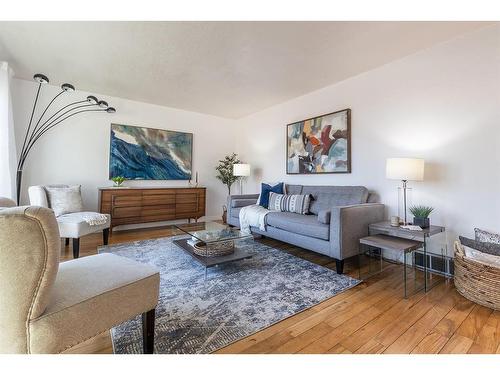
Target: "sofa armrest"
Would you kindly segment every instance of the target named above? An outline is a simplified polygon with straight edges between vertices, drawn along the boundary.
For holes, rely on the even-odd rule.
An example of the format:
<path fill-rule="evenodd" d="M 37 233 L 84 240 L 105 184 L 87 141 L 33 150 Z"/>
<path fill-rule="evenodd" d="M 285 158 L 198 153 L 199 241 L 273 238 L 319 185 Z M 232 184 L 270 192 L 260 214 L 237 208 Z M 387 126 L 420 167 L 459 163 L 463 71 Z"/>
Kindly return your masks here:
<path fill-rule="evenodd" d="M 228 196 L 227 201 L 227 216 L 231 218 L 231 210 L 238 207 L 242 207 L 254 204 L 256 204 L 259 196 L 259 194 L 244 194 L 242 195 L 232 195 Z"/>
<path fill-rule="evenodd" d="M 359 253 L 359 239 L 368 235 L 369 231 L 368 228 L 369 224 L 379 222 L 384 220 L 384 205 L 379 203 L 367 203 L 355 205 L 333 207 L 331 211 L 330 230 L 330 245 L 331 257 L 340 260 L 351 257 Z"/>

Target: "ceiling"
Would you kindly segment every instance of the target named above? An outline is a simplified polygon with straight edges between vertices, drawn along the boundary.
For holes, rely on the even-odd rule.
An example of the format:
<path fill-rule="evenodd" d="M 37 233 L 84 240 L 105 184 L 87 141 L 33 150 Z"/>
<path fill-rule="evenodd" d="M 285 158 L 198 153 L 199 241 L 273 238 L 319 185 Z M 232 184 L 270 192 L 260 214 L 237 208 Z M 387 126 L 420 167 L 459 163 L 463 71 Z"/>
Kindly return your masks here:
<path fill-rule="evenodd" d="M 462 34 L 489 25 L 483 22 L 0 22 L 0 60 L 10 61 L 17 78 L 30 79 L 37 71 L 46 74 L 53 84 L 71 83 L 82 90 L 229 118 L 239 118 L 343 80 Z"/>

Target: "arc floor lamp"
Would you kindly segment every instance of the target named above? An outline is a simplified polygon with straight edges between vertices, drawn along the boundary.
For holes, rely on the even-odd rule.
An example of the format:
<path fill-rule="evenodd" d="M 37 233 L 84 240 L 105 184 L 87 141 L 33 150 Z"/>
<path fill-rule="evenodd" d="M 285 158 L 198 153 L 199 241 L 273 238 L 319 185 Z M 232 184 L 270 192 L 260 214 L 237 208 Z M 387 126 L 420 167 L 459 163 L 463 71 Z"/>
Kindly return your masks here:
<path fill-rule="evenodd" d="M 43 119 L 48 110 L 58 97 L 65 93 L 75 91 L 75 87 L 68 83 L 61 84 L 61 91 L 51 100 L 38 118 L 35 124 L 34 117 L 42 85 L 43 84 L 49 83 L 49 79 L 43 74 L 34 74 L 34 80 L 39 83 L 27 129 L 25 134 L 17 168 L 16 182 L 17 194 L 17 203 L 19 206 L 21 191 L 23 169 L 27 158 L 34 145 L 43 135 L 56 126 L 73 116 L 87 112 L 99 112 L 116 113 L 115 108 L 108 106 L 107 102 L 103 100 L 98 100 L 95 96 L 89 95 L 86 99 L 70 103 L 61 107 L 45 120 Z"/>

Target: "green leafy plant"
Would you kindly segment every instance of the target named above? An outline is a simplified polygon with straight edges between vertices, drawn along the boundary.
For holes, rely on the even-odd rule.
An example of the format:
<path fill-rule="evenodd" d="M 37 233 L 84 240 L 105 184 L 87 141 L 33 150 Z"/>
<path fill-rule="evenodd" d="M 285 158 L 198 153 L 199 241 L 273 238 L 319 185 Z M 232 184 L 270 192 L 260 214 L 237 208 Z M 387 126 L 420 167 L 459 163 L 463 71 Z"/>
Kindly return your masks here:
<path fill-rule="evenodd" d="M 112 177 L 111 179 L 115 184 L 116 186 L 120 186 L 126 179 L 125 177 L 119 176 L 114 176 L 116 177 Z"/>
<path fill-rule="evenodd" d="M 241 163 L 238 158 L 237 154 L 234 153 L 226 156 L 223 160 L 219 160 L 219 164 L 215 168 L 218 173 L 216 176 L 217 179 L 221 180 L 221 182 L 227 186 L 229 195 L 231 194 L 231 188 L 232 184 L 238 180 L 238 176 L 233 176 L 233 165 Z"/>
<path fill-rule="evenodd" d="M 423 218 L 427 218 L 434 210 L 434 208 L 430 206 L 418 205 L 414 206 L 411 206 L 409 209 L 411 213 L 412 213 L 414 217 Z"/>

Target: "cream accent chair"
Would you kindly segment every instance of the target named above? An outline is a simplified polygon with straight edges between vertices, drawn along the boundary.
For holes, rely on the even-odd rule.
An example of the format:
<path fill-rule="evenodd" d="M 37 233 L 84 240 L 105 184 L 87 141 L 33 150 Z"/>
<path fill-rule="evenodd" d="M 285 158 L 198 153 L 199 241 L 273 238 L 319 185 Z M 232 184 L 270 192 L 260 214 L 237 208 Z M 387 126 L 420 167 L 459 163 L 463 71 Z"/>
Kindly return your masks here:
<path fill-rule="evenodd" d="M 69 246 L 69 238 L 72 238 L 72 244 L 73 256 L 75 259 L 79 257 L 80 238 L 86 235 L 102 231 L 104 245 L 108 245 L 109 233 L 109 229 L 111 221 L 110 215 L 105 215 L 109 218 L 105 224 L 92 226 L 87 223 L 81 215 L 88 213 L 89 212 L 75 212 L 73 213 L 65 214 L 58 217 L 57 218 L 61 238 L 65 238 L 65 245 Z M 50 203 L 44 186 L 30 186 L 28 192 L 31 206 L 38 206 L 50 208 Z M 54 187 L 68 187 L 68 185 L 47 185 Z"/>
<path fill-rule="evenodd" d="M 48 208 L 24 206 L 0 210 L 0 353 L 60 353 L 142 313 L 144 353 L 153 353 L 155 308 L 158 300 L 159 286 L 159 273 L 154 267 L 112 254 L 99 254 L 65 262 L 59 264 L 60 238 L 57 223 L 53 212 Z"/>

